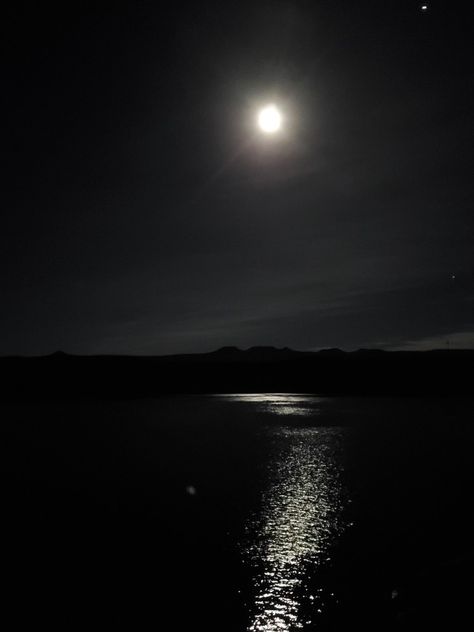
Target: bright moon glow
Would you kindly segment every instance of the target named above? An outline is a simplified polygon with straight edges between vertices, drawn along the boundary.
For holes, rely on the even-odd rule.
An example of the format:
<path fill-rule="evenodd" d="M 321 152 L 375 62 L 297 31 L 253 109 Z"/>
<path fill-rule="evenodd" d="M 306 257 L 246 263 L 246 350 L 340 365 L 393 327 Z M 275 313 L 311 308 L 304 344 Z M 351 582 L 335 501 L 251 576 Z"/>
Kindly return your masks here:
<path fill-rule="evenodd" d="M 277 132 L 280 128 L 282 119 L 281 115 L 279 111 L 275 105 L 268 105 L 261 110 L 260 111 L 258 117 L 258 124 L 260 128 L 263 132 L 271 134 Z"/>

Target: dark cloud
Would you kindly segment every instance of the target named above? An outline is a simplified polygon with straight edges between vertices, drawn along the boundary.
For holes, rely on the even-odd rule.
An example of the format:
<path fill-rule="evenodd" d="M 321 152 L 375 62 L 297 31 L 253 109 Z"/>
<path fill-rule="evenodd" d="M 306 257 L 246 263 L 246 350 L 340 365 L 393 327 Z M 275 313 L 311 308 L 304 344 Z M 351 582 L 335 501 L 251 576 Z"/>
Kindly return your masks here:
<path fill-rule="evenodd" d="M 429 15 L 421 15 L 417 3 L 323 3 L 301 2 L 206 3 L 164 10 L 151 3 L 84 4 L 31 10 L 17 6 L 6 18 L 5 40 L 8 54 L 5 72 L 8 128 L 3 148 L 5 182 L 0 237 L 2 312 L 0 319 L 0 353 L 45 353 L 60 348 L 76 352 L 164 353 L 207 350 L 220 345 L 280 344 L 303 348 L 401 345 L 406 341 L 426 340 L 471 331 L 474 221 L 472 214 L 472 95 L 468 57 L 471 37 L 461 9 L 444 2 L 432 3 Z M 269 147 L 253 132 L 252 119 L 256 105 L 270 98 L 282 104 L 288 115 L 287 137 Z"/>

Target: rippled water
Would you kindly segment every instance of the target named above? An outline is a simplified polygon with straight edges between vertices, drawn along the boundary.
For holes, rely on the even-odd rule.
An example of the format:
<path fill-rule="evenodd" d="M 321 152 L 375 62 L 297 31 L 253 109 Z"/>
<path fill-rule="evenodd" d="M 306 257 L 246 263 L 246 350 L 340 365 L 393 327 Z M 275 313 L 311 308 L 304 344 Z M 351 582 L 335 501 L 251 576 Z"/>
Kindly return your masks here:
<path fill-rule="evenodd" d="M 301 606 L 305 603 L 310 603 L 313 618 L 323 613 L 328 603 L 336 599 L 336 594 L 328 591 L 323 584 L 318 586 L 317 569 L 330 561 L 332 547 L 344 529 L 343 510 L 347 497 L 341 478 L 342 468 L 340 456 L 344 432 L 343 428 L 302 427 L 283 424 L 285 419 L 318 415 L 319 398 L 288 395 L 239 395 L 231 399 L 252 403 L 272 415 L 282 415 L 282 425 L 272 425 L 265 429 L 271 448 L 266 480 L 258 510 L 249 520 L 247 526 L 247 541 L 242 544 L 245 560 L 251 569 L 253 589 L 253 603 L 249 604 L 252 614 L 249 632 L 281 632 L 304 628 L 314 623 L 307 615 L 308 609 Z"/>
<path fill-rule="evenodd" d="M 208 632 L 315 632 L 438 629 L 461 630 L 471 615 L 474 514 L 472 506 L 474 435 L 472 402 L 406 398 L 392 400 L 323 398 L 282 393 L 174 397 L 126 402 L 66 401 L 0 405 L 0 459 L 4 537 L 2 566 L 9 579 L 3 599 L 15 628 L 31 629 L 42 619 L 55 630 L 83 628 L 93 620 L 106 629 L 204 629 Z"/>

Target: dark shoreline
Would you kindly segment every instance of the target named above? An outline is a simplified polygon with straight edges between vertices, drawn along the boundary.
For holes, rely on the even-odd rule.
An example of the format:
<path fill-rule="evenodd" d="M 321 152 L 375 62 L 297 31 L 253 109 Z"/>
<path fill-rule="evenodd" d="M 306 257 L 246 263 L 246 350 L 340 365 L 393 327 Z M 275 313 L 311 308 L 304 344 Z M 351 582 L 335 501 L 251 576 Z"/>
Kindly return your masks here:
<path fill-rule="evenodd" d="M 0 357 L 0 370 L 3 376 L 0 388 L 0 400 L 19 400 L 81 397 L 115 399 L 128 399 L 159 396 L 165 394 L 185 394 L 255 392 L 287 392 L 339 396 L 412 396 L 473 397 L 472 378 L 474 374 L 474 350 L 444 350 L 421 352 L 396 352 L 364 350 L 349 352 L 334 350 L 306 352 L 260 347 L 242 351 L 232 348 L 226 348 L 212 353 L 175 356 L 79 356 L 60 353 L 39 357 Z"/>

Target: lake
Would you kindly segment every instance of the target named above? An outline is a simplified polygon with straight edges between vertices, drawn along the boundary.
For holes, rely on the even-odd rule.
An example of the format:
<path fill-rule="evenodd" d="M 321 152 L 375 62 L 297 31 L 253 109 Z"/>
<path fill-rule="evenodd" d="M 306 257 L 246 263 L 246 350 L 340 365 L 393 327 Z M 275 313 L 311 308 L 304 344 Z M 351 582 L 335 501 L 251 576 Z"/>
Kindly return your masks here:
<path fill-rule="evenodd" d="M 91 625 L 104 627 L 226 630 L 256 632 L 359 629 L 418 630 L 441 623 L 452 626 L 467 612 L 470 600 L 474 518 L 472 508 L 474 430 L 472 401 L 441 399 L 358 399 L 265 393 L 174 397 L 131 401 L 60 401 L 1 405 L 1 433 L 4 617 L 17 627 L 45 622 L 50 629 L 73 629 Z"/>

